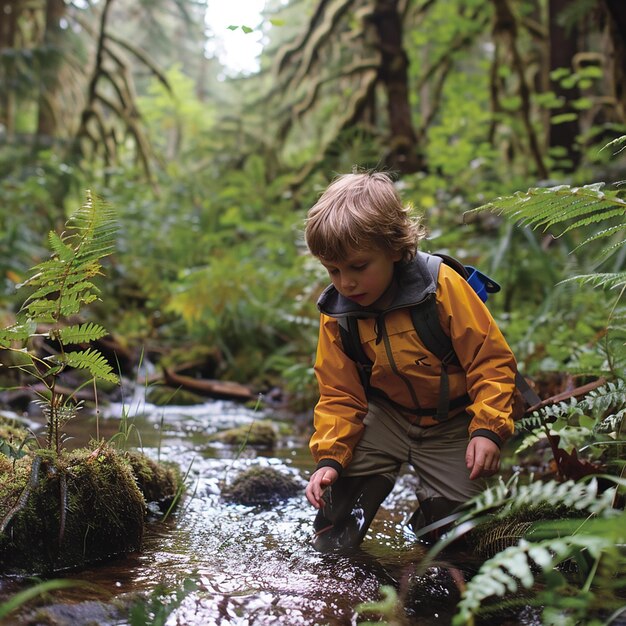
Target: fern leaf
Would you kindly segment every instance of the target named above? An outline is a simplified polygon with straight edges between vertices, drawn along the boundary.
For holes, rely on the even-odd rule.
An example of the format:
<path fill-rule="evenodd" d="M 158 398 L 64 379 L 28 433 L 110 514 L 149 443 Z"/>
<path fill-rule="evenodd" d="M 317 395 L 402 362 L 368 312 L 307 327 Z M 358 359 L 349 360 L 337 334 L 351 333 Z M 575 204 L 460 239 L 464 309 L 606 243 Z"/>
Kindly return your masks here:
<path fill-rule="evenodd" d="M 99 339 L 107 334 L 107 331 L 102 327 L 93 323 L 87 323 L 80 325 L 75 325 L 63 328 L 59 330 L 59 337 L 64 344 L 85 343 Z"/>
<path fill-rule="evenodd" d="M 488 210 L 511 217 L 534 228 L 541 227 L 545 230 L 559 223 L 565 223 L 575 220 L 577 227 L 621 216 L 626 215 L 626 202 L 617 196 L 617 192 L 604 192 L 600 190 L 603 183 L 576 188 L 565 185 L 549 188 L 531 188 L 525 193 L 519 192 L 512 196 L 500 197 L 473 210 L 478 211 Z M 577 220 L 586 213 L 587 217 Z"/>
<path fill-rule="evenodd" d="M 626 230 L 626 225 L 622 224 L 618 224 L 599 231 L 590 236 L 581 243 L 574 249 L 577 249 L 592 242 L 602 238 L 608 238 L 622 231 Z M 623 245 L 623 240 L 622 242 L 618 245 Z"/>
<path fill-rule="evenodd" d="M 35 332 L 36 326 L 33 322 L 28 322 L 16 324 L 0 330 L 0 348 L 7 349 L 15 342 L 23 343 L 25 341 Z"/>
<path fill-rule="evenodd" d="M 59 259 L 63 262 L 66 262 L 72 259 L 74 253 L 72 249 L 64 243 L 61 237 L 54 231 L 50 231 L 48 238 L 49 243 L 54 253 L 58 255 Z"/>
<path fill-rule="evenodd" d="M 589 284 L 596 287 L 607 289 L 619 289 L 626 286 L 626 271 L 613 273 L 600 273 L 579 275 L 563 280 L 558 284 L 563 284 L 571 282 L 581 282 L 584 284 Z"/>
<path fill-rule="evenodd" d="M 462 626 L 472 622 L 474 616 L 477 615 L 483 602 L 491 596 L 503 596 L 508 592 L 516 592 L 520 583 L 528 590 L 535 584 L 535 571 L 538 566 L 542 572 L 547 573 L 557 565 L 576 553 L 585 550 L 594 558 L 598 558 L 602 553 L 611 549 L 613 545 L 612 539 L 595 536 L 573 536 L 533 543 L 522 540 L 519 545 L 507 548 L 482 565 L 477 574 L 468 582 L 452 622 L 454 626 Z"/>
<path fill-rule="evenodd" d="M 83 292 L 65 295 L 60 299 L 60 310 L 62 315 L 67 317 L 75 314 L 79 312 L 83 305 L 89 304 L 97 299 L 97 295 L 86 292 Z"/>
<path fill-rule="evenodd" d="M 118 377 L 113 373 L 113 369 L 102 354 L 94 349 L 90 349 L 83 351 L 68 352 L 64 356 L 64 360 L 69 366 L 81 369 L 88 369 L 94 378 L 100 379 L 115 383 L 118 383 Z"/>
<path fill-rule="evenodd" d="M 560 483 L 553 481 L 544 482 L 538 481 L 519 486 L 518 475 L 514 475 L 506 484 L 500 477 L 496 484 L 490 486 L 477 496 L 467 502 L 465 515 L 457 521 L 458 525 L 487 511 L 495 511 L 494 516 L 504 519 L 520 511 L 527 511 L 547 506 L 554 508 L 561 506 L 570 509 L 601 516 L 610 516 L 614 514 L 613 501 L 615 488 L 606 489 L 600 494 L 595 477 L 587 483 L 571 481 Z"/>
<path fill-rule="evenodd" d="M 625 149 L 626 147 L 621 145 L 626 143 L 626 135 L 621 135 L 623 136 L 618 137 L 615 139 L 606 144 L 602 149 L 607 149 L 605 148 L 613 147 L 622 146 L 618 152 L 618 153 Z"/>

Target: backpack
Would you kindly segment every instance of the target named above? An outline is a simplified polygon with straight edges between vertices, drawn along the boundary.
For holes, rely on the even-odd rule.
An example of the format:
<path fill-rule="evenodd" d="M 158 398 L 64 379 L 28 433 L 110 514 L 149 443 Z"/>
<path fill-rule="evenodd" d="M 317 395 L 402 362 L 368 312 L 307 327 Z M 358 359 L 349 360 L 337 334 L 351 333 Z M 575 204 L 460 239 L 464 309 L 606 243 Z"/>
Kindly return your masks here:
<path fill-rule="evenodd" d="M 450 365 L 460 366 L 460 362 L 453 348 L 451 340 L 441 327 L 437 311 L 435 294 L 431 293 L 424 301 L 410 309 L 413 325 L 421 341 L 442 363 L 438 404 L 436 408 L 420 408 L 410 411 L 416 415 L 433 415 L 437 421 L 446 420 L 450 410 L 468 404 L 470 399 L 467 394 L 450 402 L 448 369 Z M 490 293 L 497 293 L 501 289 L 499 284 L 472 266 L 466 266 L 453 257 L 439 253 L 431 254 L 417 252 L 425 262 L 436 285 L 440 266 L 442 262 L 451 267 L 467 281 L 484 303 Z M 369 381 L 373 364 L 364 352 L 360 338 L 357 318 L 352 316 L 338 318 L 340 334 L 344 351 L 356 364 L 363 385 L 367 393 L 370 389 Z M 540 403 L 540 398 L 516 369 L 515 375 L 516 395 L 514 402 L 514 417 L 519 417 L 525 413 L 527 409 Z M 384 395 L 381 390 L 371 390 L 379 395 Z M 406 411 L 406 407 L 397 407 L 402 409 Z"/>

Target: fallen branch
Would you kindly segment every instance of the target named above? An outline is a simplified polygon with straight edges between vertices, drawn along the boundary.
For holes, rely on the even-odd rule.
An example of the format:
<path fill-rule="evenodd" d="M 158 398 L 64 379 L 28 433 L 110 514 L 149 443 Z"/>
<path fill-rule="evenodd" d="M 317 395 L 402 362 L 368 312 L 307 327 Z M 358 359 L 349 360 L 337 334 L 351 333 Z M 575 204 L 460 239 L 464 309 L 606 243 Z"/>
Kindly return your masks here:
<path fill-rule="evenodd" d="M 178 374 L 163 367 L 163 378 L 166 384 L 173 387 L 178 387 L 204 395 L 209 397 L 222 399 L 245 400 L 251 400 L 254 396 L 253 391 L 249 388 L 236 382 L 207 379 L 198 379 Z"/>
<path fill-rule="evenodd" d="M 547 406 L 559 403 L 572 398 L 581 398 L 588 394 L 589 392 L 602 386 L 608 381 L 603 377 L 601 377 L 597 380 L 592 382 L 560 393 L 549 397 L 543 400 L 539 403 L 531 407 L 526 411 L 526 415 L 530 415 L 535 411 L 539 410 Z"/>

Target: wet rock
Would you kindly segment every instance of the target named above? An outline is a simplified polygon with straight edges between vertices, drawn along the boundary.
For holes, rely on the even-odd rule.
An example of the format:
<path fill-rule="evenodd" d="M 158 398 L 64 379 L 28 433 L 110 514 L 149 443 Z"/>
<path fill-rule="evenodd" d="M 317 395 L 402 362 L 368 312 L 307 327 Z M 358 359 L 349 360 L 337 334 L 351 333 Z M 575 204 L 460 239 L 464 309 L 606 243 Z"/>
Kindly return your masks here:
<path fill-rule="evenodd" d="M 79 624 L 83 626 L 100 626 L 104 624 L 118 623 L 122 617 L 122 613 L 120 609 L 112 604 L 105 604 L 95 601 L 89 601 L 73 604 L 55 604 L 40 608 L 16 619 L 15 626 L 75 626 Z"/>
<path fill-rule="evenodd" d="M 129 465 L 112 449 L 101 446 L 93 451 L 85 449 L 62 455 L 55 460 L 45 458 L 37 465 L 37 457 L 25 457 L 17 461 L 14 466 L 5 462 L 0 467 L 0 483 L 3 488 L 0 497 L 0 506 L 3 523 L 7 530 L 0 537 L 0 566 L 4 572 L 45 573 L 80 565 L 139 549 L 143 532 L 145 502 L 139 490 Z M 20 499 L 27 489 L 27 497 Z"/>
<path fill-rule="evenodd" d="M 159 468 L 155 463 L 137 455 L 122 454 L 107 444 L 102 443 L 70 452 L 63 451 L 57 456 L 44 449 L 18 459 L 11 459 L 0 453 L 0 572 L 21 574 L 47 574 L 64 569 L 80 567 L 90 563 L 138 550 L 141 545 L 145 521 L 146 501 L 138 485 L 142 485 L 148 498 L 158 501 L 177 492 L 177 480 L 171 468 Z"/>
<path fill-rule="evenodd" d="M 216 433 L 208 440 L 235 446 L 244 446 L 259 449 L 272 449 L 276 446 L 277 440 L 277 433 L 272 423 L 265 421 L 255 422 L 250 424 L 241 426 Z"/>
<path fill-rule="evenodd" d="M 294 496 L 302 491 L 302 485 L 294 477 L 270 467 L 249 469 L 237 476 L 233 482 L 222 489 L 222 496 L 225 500 L 240 504 L 251 505 L 271 506 L 276 503 Z"/>
<path fill-rule="evenodd" d="M 464 583 L 464 576 L 460 571 L 452 567 L 436 567 L 432 566 L 421 574 L 415 574 L 410 578 L 405 603 L 407 614 L 413 617 L 428 618 L 436 617 L 441 618 L 443 623 L 448 623 L 461 596 L 461 587 Z"/>
<path fill-rule="evenodd" d="M 159 463 L 136 451 L 124 453 L 130 464 L 138 486 L 147 503 L 156 503 L 162 512 L 166 511 L 180 492 L 182 485 L 182 478 L 178 466 L 171 463 Z"/>

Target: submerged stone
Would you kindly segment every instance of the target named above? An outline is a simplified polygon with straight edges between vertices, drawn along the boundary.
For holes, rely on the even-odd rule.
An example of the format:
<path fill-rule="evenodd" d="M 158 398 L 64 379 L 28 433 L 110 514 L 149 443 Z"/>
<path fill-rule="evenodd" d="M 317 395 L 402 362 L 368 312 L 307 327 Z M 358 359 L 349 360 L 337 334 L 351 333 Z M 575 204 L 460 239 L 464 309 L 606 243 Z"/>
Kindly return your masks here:
<path fill-rule="evenodd" d="M 276 446 L 277 438 L 277 433 L 272 423 L 265 421 L 255 422 L 219 432 L 211 436 L 208 440 L 215 441 L 229 445 L 244 446 L 260 449 L 272 449 Z"/>
<path fill-rule="evenodd" d="M 302 491 L 302 485 L 290 475 L 270 467 L 257 468 L 247 470 L 237 476 L 231 484 L 223 488 L 222 497 L 226 500 L 236 503 L 250 506 L 251 505 L 270 506 L 276 503 L 294 496 Z"/>

